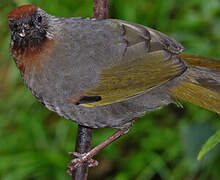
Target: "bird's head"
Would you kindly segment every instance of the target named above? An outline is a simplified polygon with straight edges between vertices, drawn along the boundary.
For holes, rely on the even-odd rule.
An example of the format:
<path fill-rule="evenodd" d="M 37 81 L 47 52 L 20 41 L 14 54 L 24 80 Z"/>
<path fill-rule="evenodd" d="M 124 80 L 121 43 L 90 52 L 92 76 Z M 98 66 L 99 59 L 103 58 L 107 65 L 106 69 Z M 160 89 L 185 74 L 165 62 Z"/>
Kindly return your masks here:
<path fill-rule="evenodd" d="M 9 26 L 11 33 L 11 45 L 16 48 L 21 49 L 34 47 L 42 43 L 48 38 L 52 38 L 52 35 L 49 31 L 49 21 L 50 17 L 47 13 L 36 6 L 32 5 L 26 5 L 19 7 L 12 11 L 8 16 Z"/>

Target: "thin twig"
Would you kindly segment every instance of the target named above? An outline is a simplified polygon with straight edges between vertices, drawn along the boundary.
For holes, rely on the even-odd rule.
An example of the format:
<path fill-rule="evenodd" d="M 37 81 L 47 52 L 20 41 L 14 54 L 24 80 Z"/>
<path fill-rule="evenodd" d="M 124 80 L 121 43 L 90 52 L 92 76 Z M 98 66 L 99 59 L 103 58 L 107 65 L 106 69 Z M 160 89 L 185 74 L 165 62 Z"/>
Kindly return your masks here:
<path fill-rule="evenodd" d="M 87 152 L 91 150 L 90 149 L 92 138 L 92 129 L 84 126 L 78 125 L 78 129 L 76 143 L 75 152 L 82 154 Z M 86 180 L 88 175 L 88 164 L 84 164 L 86 165 L 83 165 L 74 170 L 73 169 L 72 176 L 72 180 Z"/>
<path fill-rule="evenodd" d="M 84 126 L 78 125 L 78 130 L 77 135 L 76 146 L 75 151 L 81 154 L 88 152 L 90 149 L 92 138 L 92 129 Z M 94 18 L 101 19 L 103 19 L 108 18 L 109 4 L 109 0 L 94 0 Z M 86 164 L 84 165 L 79 167 L 72 172 L 72 180 L 86 180 L 88 176 L 88 164 Z"/>
<path fill-rule="evenodd" d="M 100 19 L 104 19 L 108 18 L 109 12 L 109 0 L 94 0 L 94 18 Z"/>

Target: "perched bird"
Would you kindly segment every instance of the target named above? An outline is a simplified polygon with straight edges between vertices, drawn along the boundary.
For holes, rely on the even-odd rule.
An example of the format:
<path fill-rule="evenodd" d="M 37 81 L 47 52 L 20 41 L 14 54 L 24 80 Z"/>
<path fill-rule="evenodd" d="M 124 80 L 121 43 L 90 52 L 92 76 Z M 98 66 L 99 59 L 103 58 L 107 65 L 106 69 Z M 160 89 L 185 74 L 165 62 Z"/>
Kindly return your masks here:
<path fill-rule="evenodd" d="M 113 137 L 116 139 L 127 132 L 134 119 L 150 111 L 154 110 L 171 103 L 177 103 L 177 98 L 194 104 L 220 114 L 220 61 L 193 55 L 180 54 L 184 49 L 182 45 L 175 40 L 160 32 L 145 26 L 115 19 L 110 19 L 100 20 L 92 18 L 61 18 L 50 15 L 41 9 L 33 5 L 24 5 L 12 11 L 8 16 L 9 25 L 11 33 L 11 37 L 10 52 L 16 64 L 20 71 L 25 84 L 35 97 L 50 110 L 81 125 L 93 128 L 100 128 L 109 127 L 119 129 L 120 133 Z M 87 161 L 94 165 L 95 161 L 91 159 L 97 152 L 112 140 L 108 139 L 106 144 L 102 144 L 94 151 L 83 155 L 72 153 L 79 157 L 72 161 L 73 167 L 77 167 L 83 162 Z"/>

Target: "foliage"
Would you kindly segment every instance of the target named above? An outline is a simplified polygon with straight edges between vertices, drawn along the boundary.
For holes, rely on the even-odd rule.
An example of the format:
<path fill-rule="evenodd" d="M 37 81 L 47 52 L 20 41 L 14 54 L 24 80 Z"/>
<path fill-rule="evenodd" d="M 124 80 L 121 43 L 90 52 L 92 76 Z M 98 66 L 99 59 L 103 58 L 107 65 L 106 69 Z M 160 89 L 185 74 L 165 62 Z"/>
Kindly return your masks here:
<path fill-rule="evenodd" d="M 220 130 L 218 130 L 214 135 L 209 138 L 203 146 L 200 152 L 199 151 L 198 160 L 199 160 L 209 151 L 211 150 L 219 143 L 220 139 Z"/>
<path fill-rule="evenodd" d="M 169 106 L 148 114 L 137 120 L 128 135 L 122 138 L 105 149 L 97 156 L 101 166 L 90 169 L 89 179 L 112 179 L 116 180 L 139 179 L 172 179 L 176 180 L 185 179 L 220 179 L 220 160 L 219 146 L 205 156 L 201 161 L 197 161 L 197 155 L 200 149 L 207 139 L 220 125 L 220 119 L 218 115 L 190 104 L 184 104 L 184 110 L 173 105 Z M 28 0 L 0 0 L 0 124 L 0 179 L 4 180 L 45 179 L 69 179 L 66 173 L 66 165 L 70 160 L 67 152 L 73 151 L 76 134 L 76 124 L 64 119 L 49 111 L 34 99 L 30 92 L 25 88 L 18 72 L 8 52 L 9 38 L 9 33 L 6 16 L 11 10 Z M 220 2 L 216 0 L 193 0 L 189 1 L 181 0 L 134 0 L 111 0 L 111 18 L 118 18 L 142 24 L 159 30 L 170 35 L 182 43 L 186 48 L 186 52 L 214 58 L 220 58 Z M 73 16 L 92 16 L 92 0 L 30 0 L 28 1 L 39 6 L 51 14 L 68 17 Z M 111 129 L 94 129 L 93 146 L 98 144 L 115 131 Z"/>

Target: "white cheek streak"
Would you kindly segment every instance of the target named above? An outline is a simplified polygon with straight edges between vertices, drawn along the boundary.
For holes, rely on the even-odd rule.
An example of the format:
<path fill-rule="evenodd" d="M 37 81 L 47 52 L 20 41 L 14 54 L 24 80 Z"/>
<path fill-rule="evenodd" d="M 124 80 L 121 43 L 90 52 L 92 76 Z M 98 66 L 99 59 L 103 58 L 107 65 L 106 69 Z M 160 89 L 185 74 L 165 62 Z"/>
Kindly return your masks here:
<path fill-rule="evenodd" d="M 58 18 L 54 16 L 50 16 L 48 22 L 49 22 L 48 27 L 46 34 L 46 37 L 49 39 L 53 39 L 55 34 L 61 29 L 62 25 L 62 21 Z"/>
<path fill-rule="evenodd" d="M 54 35 L 51 33 L 47 31 L 46 33 L 46 37 L 49 39 L 53 39 Z"/>

